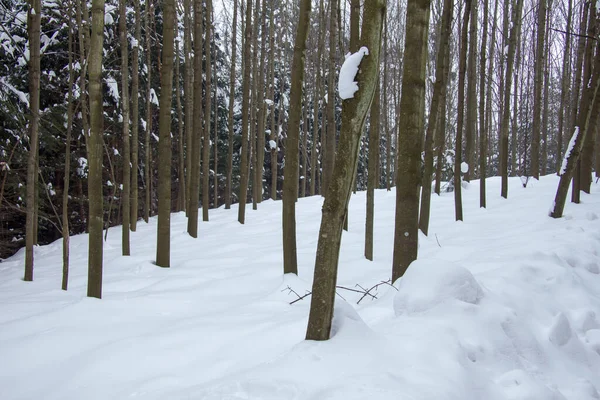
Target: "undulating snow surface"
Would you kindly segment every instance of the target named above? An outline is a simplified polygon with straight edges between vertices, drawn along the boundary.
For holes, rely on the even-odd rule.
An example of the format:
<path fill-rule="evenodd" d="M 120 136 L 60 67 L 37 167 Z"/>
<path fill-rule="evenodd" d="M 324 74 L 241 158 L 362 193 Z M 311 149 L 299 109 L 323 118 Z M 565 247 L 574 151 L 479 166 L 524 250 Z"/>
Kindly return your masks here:
<path fill-rule="evenodd" d="M 419 258 L 393 287 L 383 283 L 358 305 L 361 294 L 339 288 L 331 341 L 309 342 L 304 340 L 310 297 L 289 305 L 296 297 L 287 287 L 302 295 L 310 290 L 322 198 L 299 199 L 297 210 L 299 277 L 282 275 L 280 202 L 264 201 L 257 211 L 247 211 L 245 226 L 237 224 L 237 208 L 210 210 L 211 222 L 200 222 L 198 240 L 185 234 L 186 220 L 183 212 L 172 217 L 172 268 L 163 270 L 154 265 L 156 219 L 138 225 L 138 231 L 132 234 L 132 257 L 120 257 L 120 228 L 110 228 L 106 245 L 103 300 L 85 298 L 87 236 L 76 236 L 71 239 L 71 276 L 69 292 L 61 292 L 61 242 L 35 248 L 35 282 L 22 282 L 24 252 L 0 263 L 0 399 L 27 399 L 247 399 L 278 400 L 287 399 L 500 400 L 599 399 L 600 380 L 600 195 L 583 195 L 581 205 L 567 204 L 564 219 L 553 220 L 545 214 L 559 180 L 551 175 L 522 188 L 519 178 L 510 179 L 509 200 L 500 199 L 500 179 L 488 179 L 488 209 L 478 209 L 479 183 L 467 184 L 463 192 L 465 222 L 454 222 L 452 192 L 433 197 L 430 237 L 421 236 Z M 338 284 L 349 288 L 370 287 L 389 278 L 391 271 L 395 193 L 378 190 L 375 196 L 375 262 L 363 258 L 365 192 L 351 197 L 348 232 L 344 232 Z"/>

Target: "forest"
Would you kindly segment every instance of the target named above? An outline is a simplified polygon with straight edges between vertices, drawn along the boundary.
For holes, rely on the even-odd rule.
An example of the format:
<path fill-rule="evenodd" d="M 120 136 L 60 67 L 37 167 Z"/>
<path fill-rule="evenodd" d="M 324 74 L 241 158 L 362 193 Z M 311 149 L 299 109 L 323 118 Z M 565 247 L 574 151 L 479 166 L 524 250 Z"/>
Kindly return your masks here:
<path fill-rule="evenodd" d="M 139 396 L 146 398 L 358 398 L 357 381 L 374 398 L 594 399 L 599 396 L 600 323 L 598 199 L 594 191 L 600 177 L 600 0 L 145 0 L 0 0 L 0 294 L 1 358 L 12 360 L 22 375 L 31 370 L 31 353 L 21 360 L 19 351 L 40 347 L 44 362 L 62 359 L 52 348 L 63 348 L 70 318 L 88 321 L 109 339 L 102 343 L 78 326 L 64 365 L 77 376 L 75 387 L 59 386 L 52 398 L 86 398 L 95 367 L 104 374 L 114 360 L 122 370 L 123 387 L 102 388 L 104 398 Z M 160 355 L 175 360 L 181 346 L 196 349 L 174 364 L 179 372 L 151 385 L 145 373 L 134 379 L 122 364 L 137 372 L 153 346 Z M 374 384 L 368 379 L 371 356 L 358 350 L 356 370 L 342 354 L 360 346 L 383 360 Z M 44 384 L 27 387 L 8 381 L 9 398 L 44 397 Z M 325 364 L 341 375 L 343 390 L 318 381 Z M 220 353 L 190 340 L 195 334 L 222 350 L 238 340 L 246 347 Z M 437 368 L 451 381 L 421 386 L 427 370 Z M 290 382 L 269 363 L 304 371 Z M 382 343 L 408 340 L 384 355 Z M 188 362 L 203 376 L 198 382 L 185 371 Z M 402 377 L 395 375 L 393 358 L 404 360 Z M 161 323 L 181 327 L 176 335 Z M 397 379 L 411 383 L 402 392 Z M 44 367 L 35 373 L 54 375 Z M 275 385 L 263 380 L 276 375 Z M 446 362 L 436 366 L 436 354 Z"/>

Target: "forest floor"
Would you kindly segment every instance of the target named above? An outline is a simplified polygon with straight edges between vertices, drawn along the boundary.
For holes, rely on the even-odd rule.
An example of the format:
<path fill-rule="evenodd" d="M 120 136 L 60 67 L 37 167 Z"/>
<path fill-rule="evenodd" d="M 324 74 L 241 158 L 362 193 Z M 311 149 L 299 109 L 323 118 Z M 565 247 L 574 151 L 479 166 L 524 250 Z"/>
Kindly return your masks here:
<path fill-rule="evenodd" d="M 264 201 L 257 211 L 247 210 L 245 226 L 237 224 L 237 208 L 210 210 L 210 222 L 200 222 L 198 240 L 187 236 L 185 213 L 172 215 L 172 262 L 170 270 L 154 266 L 157 218 L 138 224 L 138 231 L 132 234 L 132 257 L 121 257 L 121 227 L 110 228 L 104 252 L 104 288 L 102 300 L 86 298 L 87 235 L 72 236 L 69 291 L 61 291 L 62 241 L 35 248 L 35 282 L 23 283 L 24 250 L 0 264 L 0 398 L 4 400 L 29 399 L 244 399 L 385 400 L 422 399 L 499 400 L 600 399 L 600 187 L 594 184 L 592 196 L 583 194 L 581 205 L 567 204 L 564 218 L 556 220 L 547 217 L 559 179 L 550 175 L 523 188 L 518 178 L 510 179 L 509 200 L 501 199 L 499 178 L 488 179 L 488 209 L 479 209 L 479 181 L 463 189 L 465 222 L 455 222 L 453 193 L 433 197 L 430 236 L 420 236 L 419 259 L 395 285 L 381 284 L 357 304 L 363 294 L 340 288 L 338 292 L 332 339 L 326 342 L 304 341 L 310 297 L 291 303 L 311 289 L 322 197 L 300 199 L 297 208 L 299 277 L 282 275 L 281 202 Z M 369 288 L 390 278 L 394 227 L 395 191 L 377 190 L 375 200 L 375 243 L 373 263 L 364 259 L 365 192 L 355 194 L 350 203 L 349 232 L 344 231 L 337 284 L 352 289 Z"/>

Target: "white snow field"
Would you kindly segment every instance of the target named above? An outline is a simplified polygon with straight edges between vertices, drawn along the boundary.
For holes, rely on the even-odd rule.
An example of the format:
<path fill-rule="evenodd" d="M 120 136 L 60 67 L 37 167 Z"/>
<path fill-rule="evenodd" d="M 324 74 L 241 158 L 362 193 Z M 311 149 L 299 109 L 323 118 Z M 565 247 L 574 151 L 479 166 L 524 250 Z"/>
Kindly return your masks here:
<path fill-rule="evenodd" d="M 548 218 L 558 179 L 550 175 L 523 188 L 518 178 L 510 179 L 509 200 L 500 198 L 499 178 L 488 179 L 488 209 L 479 209 L 479 182 L 468 183 L 463 191 L 465 222 L 454 222 L 453 193 L 433 197 L 430 236 L 420 238 L 419 258 L 395 287 L 384 284 L 357 305 L 362 294 L 340 289 L 337 297 L 332 340 L 325 342 L 304 341 L 310 297 L 289 305 L 297 296 L 285 289 L 289 286 L 300 295 L 310 291 L 322 200 L 319 196 L 299 200 L 297 211 L 299 276 L 282 276 L 281 202 L 264 201 L 257 211 L 248 211 L 246 226 L 236 223 L 237 210 L 211 210 L 209 223 L 200 222 L 198 240 L 188 237 L 184 213 L 172 217 L 172 268 L 155 267 L 156 219 L 138 225 L 138 232 L 132 234 L 132 257 L 120 256 L 120 228 L 111 228 L 106 241 L 103 300 L 86 298 L 87 235 L 76 236 L 71 239 L 71 278 L 68 292 L 61 291 L 61 242 L 35 248 L 35 282 L 22 282 L 24 251 L 0 264 L 0 400 L 33 399 L 180 399 L 443 400 L 503 400 L 600 399 L 600 194 L 582 195 L 582 205 L 567 204 L 564 219 Z M 343 235 L 338 284 L 349 288 L 370 287 L 391 276 L 395 193 L 377 190 L 374 263 L 363 258 L 365 192 L 352 196 L 348 231 Z"/>

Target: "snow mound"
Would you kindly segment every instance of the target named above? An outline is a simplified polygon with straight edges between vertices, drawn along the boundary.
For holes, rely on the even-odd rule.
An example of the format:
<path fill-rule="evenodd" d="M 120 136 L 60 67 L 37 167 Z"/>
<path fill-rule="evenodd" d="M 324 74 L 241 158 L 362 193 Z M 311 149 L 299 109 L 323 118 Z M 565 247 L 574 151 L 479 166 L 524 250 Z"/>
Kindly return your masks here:
<path fill-rule="evenodd" d="M 331 335 L 332 338 L 340 333 L 347 326 L 351 325 L 360 330 L 369 330 L 367 326 L 352 305 L 348 304 L 346 301 L 336 298 L 334 306 L 334 313 L 332 322 Z"/>
<path fill-rule="evenodd" d="M 483 290 L 469 270 L 461 266 L 451 262 L 437 259 L 415 260 L 409 267 L 405 274 L 399 281 L 398 292 L 394 299 L 394 308 L 396 315 L 408 314 L 426 311 L 440 304 L 450 302 L 454 300 L 477 305 L 483 297 Z"/>
<path fill-rule="evenodd" d="M 569 322 L 565 315 L 561 311 L 556 317 L 553 323 L 549 333 L 549 341 L 557 346 L 562 346 L 566 344 L 571 339 L 572 333 L 571 327 Z"/>
<path fill-rule="evenodd" d="M 503 398 L 513 400 L 538 400 L 542 399 L 553 400 L 564 400 L 565 398 L 563 394 L 556 390 L 552 389 L 533 377 L 525 371 L 520 369 L 515 369 L 504 374 L 497 380 L 497 384 L 503 389 L 504 394 Z"/>

